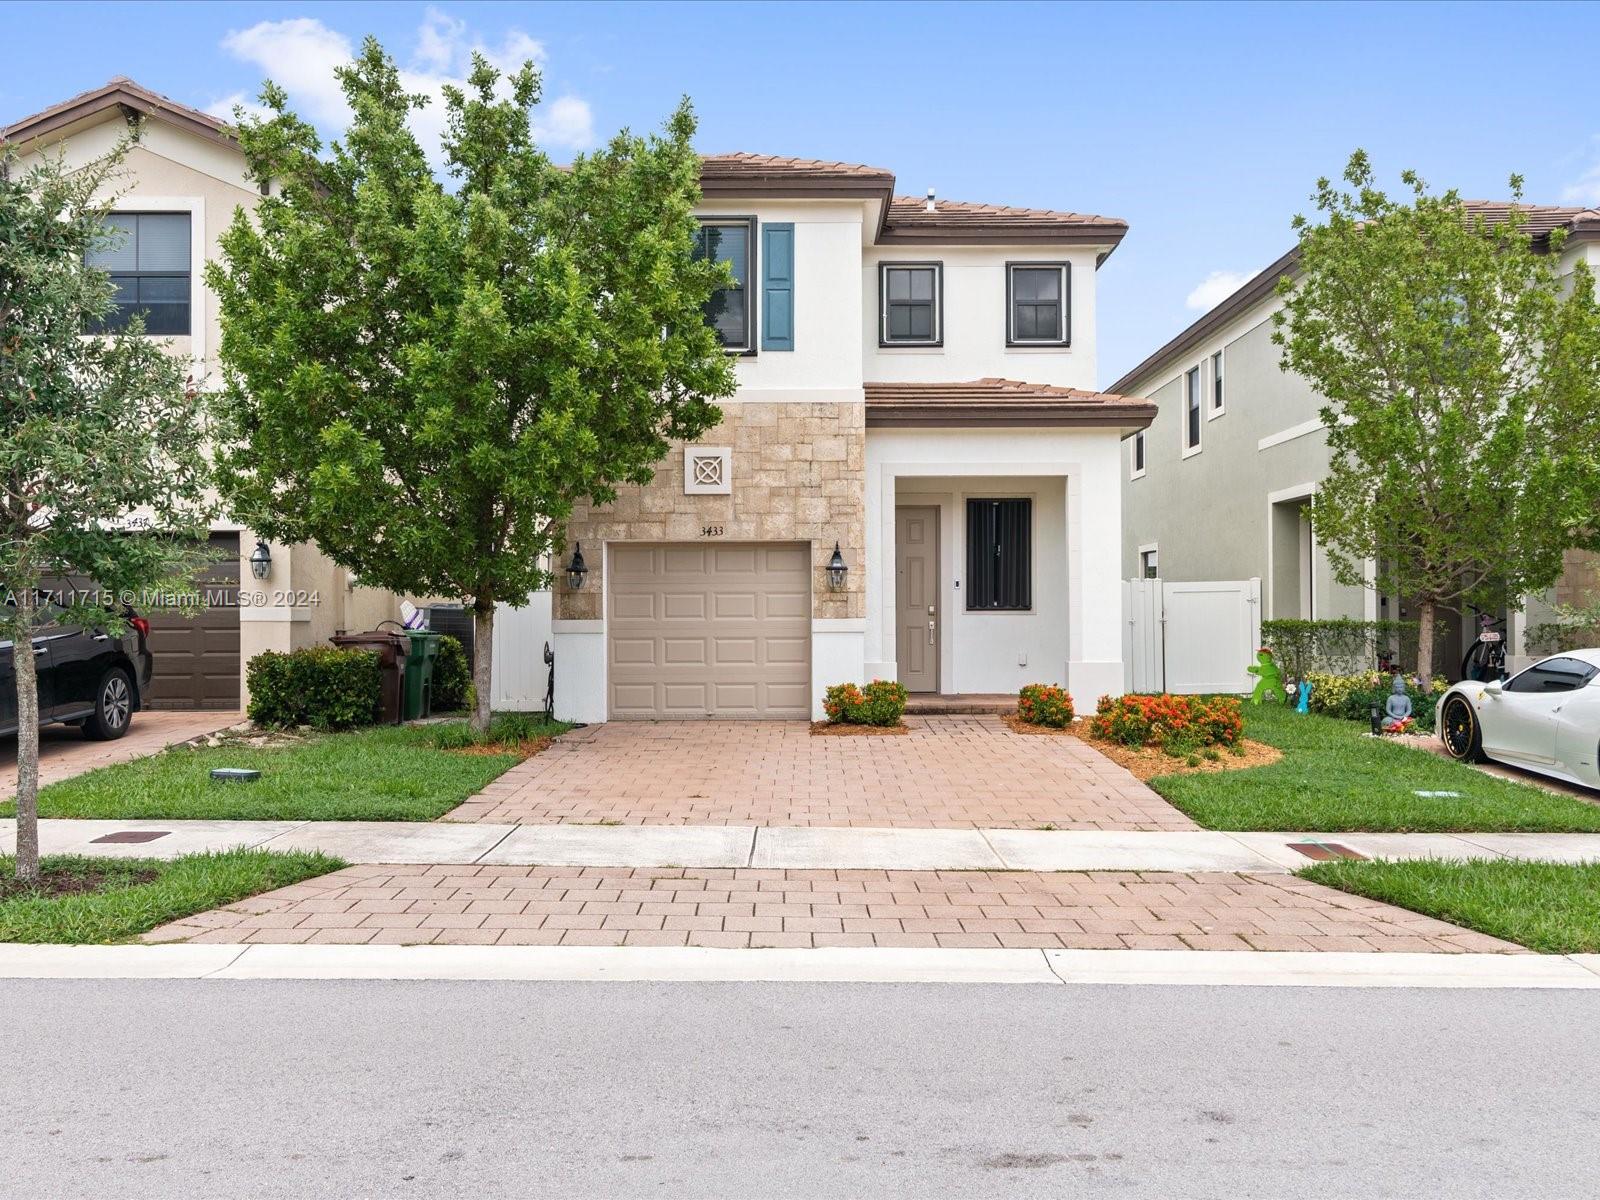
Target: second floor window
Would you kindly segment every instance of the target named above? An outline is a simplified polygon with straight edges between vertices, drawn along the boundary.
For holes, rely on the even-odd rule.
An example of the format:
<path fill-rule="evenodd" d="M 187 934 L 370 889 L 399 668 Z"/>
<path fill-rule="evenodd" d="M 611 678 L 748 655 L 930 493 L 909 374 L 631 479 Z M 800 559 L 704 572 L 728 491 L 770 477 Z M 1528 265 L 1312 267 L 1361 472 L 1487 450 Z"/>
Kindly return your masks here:
<path fill-rule="evenodd" d="M 114 309 L 107 315 L 96 331 L 115 332 L 125 330 L 135 312 L 144 316 L 146 334 L 183 337 L 191 334 L 191 214 L 190 213 L 114 213 L 107 216 L 106 227 L 114 233 L 113 243 L 89 252 L 87 264 L 107 272 L 116 290 Z"/>
<path fill-rule="evenodd" d="M 1064 263 L 1035 264 L 1011 263 L 1007 266 L 1008 321 L 1007 344 L 1016 346 L 1037 345 L 1065 346 L 1069 341 L 1068 308 L 1068 265 Z"/>
<path fill-rule="evenodd" d="M 1212 379 L 1212 410 L 1214 414 L 1224 411 L 1224 373 L 1223 352 L 1219 350 L 1211 355 Z"/>
<path fill-rule="evenodd" d="M 1185 409 L 1184 446 L 1186 451 L 1199 450 L 1201 443 L 1201 368 L 1197 366 L 1188 371 L 1185 376 Z"/>
<path fill-rule="evenodd" d="M 743 218 L 702 220 L 696 239 L 695 258 L 706 258 L 727 263 L 735 276 L 733 285 L 715 290 L 705 306 L 706 318 L 727 350 L 745 353 L 754 353 L 752 299 L 753 219 Z"/>
<path fill-rule="evenodd" d="M 942 344 L 941 307 L 941 265 L 936 263 L 885 263 L 880 265 L 880 343 L 886 346 L 909 345 L 937 346 Z"/>

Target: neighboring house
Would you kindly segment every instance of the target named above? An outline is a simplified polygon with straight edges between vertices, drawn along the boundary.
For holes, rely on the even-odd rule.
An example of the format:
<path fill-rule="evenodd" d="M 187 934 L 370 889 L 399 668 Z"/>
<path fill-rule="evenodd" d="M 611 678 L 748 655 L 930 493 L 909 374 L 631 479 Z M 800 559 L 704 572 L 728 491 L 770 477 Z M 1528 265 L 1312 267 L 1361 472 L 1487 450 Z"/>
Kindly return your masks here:
<path fill-rule="evenodd" d="M 1283 306 L 1275 291 L 1279 279 L 1297 270 L 1298 250 L 1291 250 L 1117 381 L 1110 390 L 1155 401 L 1159 412 L 1149 428 L 1129 439 L 1123 454 L 1123 570 L 1130 577 L 1156 577 L 1173 582 L 1260 578 L 1263 618 L 1415 619 L 1404 599 L 1338 583 L 1310 528 L 1310 505 L 1329 466 L 1329 453 L 1319 413 L 1323 400 L 1302 377 L 1280 370 L 1280 351 L 1272 342 L 1273 315 Z M 1600 211 L 1568 207 L 1524 206 L 1530 232 L 1546 244 L 1551 229 L 1567 230 L 1561 261 L 1565 270 L 1581 259 L 1600 271 Z M 1575 602 L 1595 589 L 1600 578 L 1594 557 L 1573 551 L 1561 583 L 1547 596 L 1530 597 L 1523 612 L 1509 614 L 1511 654 L 1524 656 L 1526 629 L 1548 618 L 1550 602 Z M 1448 609 L 1442 616 L 1439 663 L 1454 677 L 1476 627 Z M 1505 203 L 1468 202 L 1468 208 L 1492 220 L 1508 211 Z"/>
<path fill-rule="evenodd" d="M 731 263 L 738 283 L 707 306 L 737 366 L 739 392 L 722 406 L 724 420 L 695 444 L 674 446 L 650 486 L 626 488 L 611 507 L 576 512 L 568 527 L 569 556 L 580 544 L 589 574 L 577 591 L 561 575 L 555 597 L 556 707 L 564 718 L 819 717 L 826 685 L 883 677 L 922 693 L 1010 693 L 1031 680 L 1066 684 L 1081 708 L 1122 687 L 1119 441 L 1149 423 L 1152 405 L 1095 392 L 1096 270 L 1127 232 L 1114 218 L 894 196 L 894 176 L 875 167 L 736 153 L 703 160 L 702 250 Z M 845 570 L 837 586 L 828 572 L 836 547 Z"/>
<path fill-rule="evenodd" d="M 221 382 L 216 355 L 220 339 L 217 299 L 203 283 L 203 267 L 238 207 L 251 208 L 259 197 L 258 186 L 246 177 L 244 157 L 225 123 L 121 78 L 0 129 L 0 141 L 20 150 L 22 170 L 36 153 L 63 153 L 69 163 L 87 161 L 109 150 L 137 121 L 142 137 L 127 159 L 112 220 L 129 232 L 121 247 L 102 259 L 119 289 L 119 315 L 145 310 L 149 334 L 170 340 L 173 352 L 193 359 L 196 386 L 215 389 Z M 224 517 L 212 523 L 211 540 L 222 560 L 211 574 L 210 607 L 195 618 L 149 610 L 157 675 L 148 701 L 154 708 L 237 708 L 244 700 L 242 664 L 259 652 L 319 644 L 338 629 L 364 629 L 395 613 L 396 598 L 386 592 L 360 587 L 312 545 L 270 546 L 270 571 L 265 579 L 253 578 L 248 561 L 258 540 L 242 523 Z"/>

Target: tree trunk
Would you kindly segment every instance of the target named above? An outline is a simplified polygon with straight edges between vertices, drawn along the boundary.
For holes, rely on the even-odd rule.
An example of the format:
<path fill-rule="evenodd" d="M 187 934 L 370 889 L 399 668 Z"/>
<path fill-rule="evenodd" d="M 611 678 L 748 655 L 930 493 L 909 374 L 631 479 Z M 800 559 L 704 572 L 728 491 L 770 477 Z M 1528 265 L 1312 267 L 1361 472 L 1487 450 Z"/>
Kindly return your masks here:
<path fill-rule="evenodd" d="M 1418 675 L 1425 683 L 1433 678 L 1434 670 L 1434 642 L 1436 619 L 1436 603 L 1431 600 L 1424 600 L 1419 603 L 1419 635 L 1417 669 Z"/>
<path fill-rule="evenodd" d="M 474 626 L 474 650 L 473 673 L 474 702 L 471 717 L 471 729 L 478 734 L 488 734 L 491 716 L 492 659 L 495 606 L 491 597 L 475 600 L 473 612 Z"/>
<path fill-rule="evenodd" d="M 22 588 L 17 598 L 18 628 L 13 643 L 14 674 L 17 697 L 17 790 L 15 803 L 17 827 L 16 840 L 15 873 L 18 880 L 35 881 L 40 877 L 37 800 L 39 775 L 39 705 L 35 657 L 32 651 L 32 630 L 37 598 L 31 588 Z"/>

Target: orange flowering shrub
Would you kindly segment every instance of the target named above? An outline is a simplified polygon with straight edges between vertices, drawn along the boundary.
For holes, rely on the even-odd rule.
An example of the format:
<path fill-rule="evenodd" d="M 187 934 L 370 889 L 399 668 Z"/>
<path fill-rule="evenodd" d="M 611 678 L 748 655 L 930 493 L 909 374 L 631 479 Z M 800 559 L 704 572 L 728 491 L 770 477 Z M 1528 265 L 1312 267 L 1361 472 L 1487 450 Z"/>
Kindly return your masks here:
<path fill-rule="evenodd" d="M 863 688 L 853 683 L 834 685 L 825 690 L 823 710 L 830 722 L 837 723 L 890 727 L 899 725 L 906 706 L 908 694 L 904 685 L 896 681 L 874 680 Z"/>
<path fill-rule="evenodd" d="M 1154 695 L 1128 694 L 1119 697 L 1101 696 L 1091 726 L 1092 735 L 1132 747 L 1155 746 L 1159 748 L 1221 746 L 1236 746 L 1242 738 L 1243 724 L 1241 701 L 1236 697 L 1211 697 L 1165 694 Z"/>
<path fill-rule="evenodd" d="M 1020 690 L 1017 711 L 1018 716 L 1023 722 L 1055 728 L 1063 728 L 1073 721 L 1075 714 L 1072 698 L 1064 688 L 1051 684 L 1028 684 Z"/>

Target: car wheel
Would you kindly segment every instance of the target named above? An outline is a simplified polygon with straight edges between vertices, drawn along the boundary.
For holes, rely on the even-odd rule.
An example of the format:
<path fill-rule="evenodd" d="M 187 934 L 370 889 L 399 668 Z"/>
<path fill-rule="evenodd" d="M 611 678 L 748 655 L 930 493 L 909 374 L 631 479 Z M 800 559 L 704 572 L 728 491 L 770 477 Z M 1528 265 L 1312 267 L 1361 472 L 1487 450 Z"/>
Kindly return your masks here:
<path fill-rule="evenodd" d="M 1451 757 L 1468 762 L 1480 761 L 1483 757 L 1482 748 L 1481 729 L 1471 705 L 1463 696 L 1456 695 L 1450 697 L 1443 706 L 1440 716 L 1440 734 L 1445 747 Z"/>
<path fill-rule="evenodd" d="M 112 740 L 122 737 L 128 730 L 133 712 L 134 698 L 131 682 L 126 672 L 119 668 L 112 668 L 102 679 L 97 690 L 94 713 L 85 720 L 83 728 L 86 736 L 94 740 Z"/>

